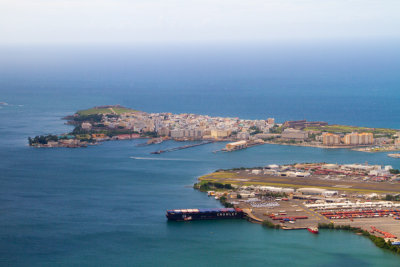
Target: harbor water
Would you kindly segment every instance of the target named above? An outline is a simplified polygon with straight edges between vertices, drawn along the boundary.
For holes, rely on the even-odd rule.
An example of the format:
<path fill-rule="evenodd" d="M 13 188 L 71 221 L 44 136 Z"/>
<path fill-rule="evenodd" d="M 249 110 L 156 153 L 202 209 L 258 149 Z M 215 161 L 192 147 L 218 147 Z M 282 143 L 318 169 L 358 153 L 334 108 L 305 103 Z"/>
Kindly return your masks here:
<path fill-rule="evenodd" d="M 274 117 L 280 122 L 290 119 L 305 119 L 364 126 L 400 128 L 399 111 L 400 89 L 398 46 L 386 48 L 366 47 L 345 53 L 337 47 L 331 50 L 304 48 L 304 56 L 291 57 L 289 50 L 270 51 L 260 48 L 255 52 L 246 52 L 240 57 L 234 52 L 215 53 L 211 56 L 201 49 L 184 52 L 158 51 L 157 60 L 149 54 L 133 52 L 127 48 L 119 50 L 63 50 L 62 56 L 50 49 L 33 52 L 37 48 L 3 49 L 0 70 L 0 102 L 7 102 L 0 107 L 0 266 L 267 266 L 278 265 L 309 266 L 399 266 L 400 256 L 378 248 L 366 238 L 348 232 L 321 230 L 319 235 L 313 235 L 304 230 L 288 231 L 267 229 L 243 220 L 168 222 L 164 213 L 168 209 L 221 207 L 218 201 L 192 188 L 198 176 L 220 168 L 245 167 L 302 162 L 361 163 L 392 165 L 400 169 L 400 159 L 387 157 L 387 153 L 365 153 L 342 149 L 323 149 L 306 147 L 263 145 L 229 153 L 211 153 L 223 147 L 224 143 L 214 143 L 161 154 L 149 153 L 182 145 L 174 140 L 148 146 L 135 146 L 144 140 L 110 141 L 97 146 L 72 149 L 63 148 L 39 149 L 27 147 L 27 137 L 41 134 L 66 132 L 72 129 L 61 118 L 78 110 L 97 105 L 118 104 L 148 112 L 184 112 L 255 119 Z"/>

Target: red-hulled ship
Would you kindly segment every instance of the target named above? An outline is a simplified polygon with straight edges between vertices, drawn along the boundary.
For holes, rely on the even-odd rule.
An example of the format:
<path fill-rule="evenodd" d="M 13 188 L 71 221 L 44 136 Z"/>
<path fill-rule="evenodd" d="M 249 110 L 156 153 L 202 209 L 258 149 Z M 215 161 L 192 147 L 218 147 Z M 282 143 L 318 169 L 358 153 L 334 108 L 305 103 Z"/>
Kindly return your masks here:
<path fill-rule="evenodd" d="M 318 227 L 308 227 L 307 230 L 312 233 L 314 234 L 318 234 L 319 232 L 319 231 Z"/>

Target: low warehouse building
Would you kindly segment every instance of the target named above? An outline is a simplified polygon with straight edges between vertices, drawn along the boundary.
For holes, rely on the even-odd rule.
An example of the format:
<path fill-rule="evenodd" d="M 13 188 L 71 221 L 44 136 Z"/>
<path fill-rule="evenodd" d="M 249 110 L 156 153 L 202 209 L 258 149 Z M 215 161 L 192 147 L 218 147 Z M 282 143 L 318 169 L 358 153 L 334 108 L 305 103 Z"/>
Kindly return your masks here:
<path fill-rule="evenodd" d="M 316 188 L 301 188 L 296 191 L 303 193 L 301 194 L 305 195 L 320 195 L 324 194 L 327 190 L 326 189 Z"/>
<path fill-rule="evenodd" d="M 231 151 L 241 149 L 243 149 L 247 147 L 247 141 L 242 140 L 242 141 L 235 142 L 231 143 L 229 143 L 226 145 L 226 149 L 227 151 Z"/>

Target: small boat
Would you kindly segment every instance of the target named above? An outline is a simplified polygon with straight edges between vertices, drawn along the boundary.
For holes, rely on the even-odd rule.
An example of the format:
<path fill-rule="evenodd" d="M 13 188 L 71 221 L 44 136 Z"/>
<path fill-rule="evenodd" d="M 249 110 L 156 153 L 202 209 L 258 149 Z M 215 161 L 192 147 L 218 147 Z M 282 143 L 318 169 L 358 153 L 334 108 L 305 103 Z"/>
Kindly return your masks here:
<path fill-rule="evenodd" d="M 319 232 L 319 231 L 318 227 L 308 227 L 307 230 L 312 233 L 314 234 L 318 234 Z"/>

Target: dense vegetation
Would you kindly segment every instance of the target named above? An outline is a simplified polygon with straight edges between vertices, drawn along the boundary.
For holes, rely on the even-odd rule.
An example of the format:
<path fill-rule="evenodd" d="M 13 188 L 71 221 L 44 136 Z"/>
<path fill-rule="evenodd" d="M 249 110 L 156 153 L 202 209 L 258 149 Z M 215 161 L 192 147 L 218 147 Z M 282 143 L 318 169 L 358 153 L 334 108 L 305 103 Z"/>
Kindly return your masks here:
<path fill-rule="evenodd" d="M 38 136 L 33 137 L 35 138 L 28 137 L 28 139 L 29 145 L 38 144 L 46 144 L 50 141 L 58 141 L 58 137 L 55 135 L 42 135 Z"/>
<path fill-rule="evenodd" d="M 219 199 L 222 205 L 223 205 L 227 208 L 233 208 L 234 206 L 234 205 L 228 202 L 227 203 L 227 198 L 225 196 L 221 196 L 223 197 L 219 197 L 221 198 Z"/>
<path fill-rule="evenodd" d="M 88 115 L 81 115 L 74 117 L 73 116 L 73 121 L 76 122 L 92 122 L 90 123 L 97 122 L 101 122 L 103 117 L 103 115 L 101 114 L 90 114 Z"/>
<path fill-rule="evenodd" d="M 283 132 L 283 128 L 282 126 L 274 125 L 275 126 L 271 127 L 269 131 L 271 132 L 269 133 L 280 134 Z"/>
<path fill-rule="evenodd" d="M 204 181 L 194 185 L 194 187 L 198 189 L 203 192 L 207 191 L 216 190 L 228 189 L 227 190 L 233 189 L 232 185 L 230 184 L 224 184 L 216 182 Z"/>
<path fill-rule="evenodd" d="M 280 228 L 280 225 L 279 224 L 275 224 L 269 221 L 265 220 L 262 222 L 262 225 L 265 227 L 271 228 L 278 229 Z"/>
<path fill-rule="evenodd" d="M 272 137 L 262 138 L 262 140 L 266 142 L 274 140 L 276 137 L 274 136 L 270 136 Z"/>
<path fill-rule="evenodd" d="M 120 106 L 104 106 L 102 107 L 95 107 L 90 109 L 82 110 L 78 111 L 77 114 L 82 115 L 104 114 L 114 114 L 114 112 L 119 115 L 120 114 L 130 112 L 136 112 L 136 110 L 131 109 Z"/>
<path fill-rule="evenodd" d="M 141 135 L 143 136 L 146 137 L 154 138 L 159 137 L 157 133 L 158 132 L 153 131 L 155 132 L 145 132 Z"/>
<path fill-rule="evenodd" d="M 72 135 L 80 135 L 91 134 L 92 131 L 83 129 L 82 130 L 81 126 L 76 126 L 78 127 L 75 127 L 73 131 L 69 133 Z"/>
<path fill-rule="evenodd" d="M 323 223 L 321 223 L 317 226 L 321 229 L 331 229 L 344 230 L 351 231 L 355 233 L 360 234 L 370 239 L 376 246 L 381 248 L 390 250 L 396 253 L 400 254 L 400 247 L 395 245 L 393 245 L 389 242 L 387 242 L 381 237 L 377 237 L 371 234 L 367 231 L 360 229 L 361 228 L 352 227 L 349 225 L 335 225 L 332 223 L 327 223 L 329 224 Z"/>
<path fill-rule="evenodd" d="M 264 133 L 256 126 L 251 126 L 249 129 L 251 130 L 250 135 L 255 135 L 260 133 Z"/>
<path fill-rule="evenodd" d="M 220 190 L 228 190 L 233 189 L 232 185 L 230 184 L 222 184 L 222 183 L 206 181 L 203 181 L 194 185 L 194 188 L 198 189 L 203 192 L 209 191 Z M 223 205 L 227 208 L 232 208 L 235 206 L 227 201 L 227 199 L 225 196 L 221 196 L 219 199 L 222 205 Z"/>
<path fill-rule="evenodd" d="M 72 132 L 69 134 L 74 135 L 78 135 L 97 134 L 104 134 L 109 137 L 111 137 L 122 134 L 134 134 L 138 132 L 131 131 L 133 130 L 122 128 L 124 129 L 119 128 L 111 129 L 98 129 L 86 130 L 81 128 L 81 126 L 76 126 Z"/>
<path fill-rule="evenodd" d="M 400 201 L 400 195 L 392 195 L 388 194 L 385 196 L 385 200 L 390 201 Z"/>

